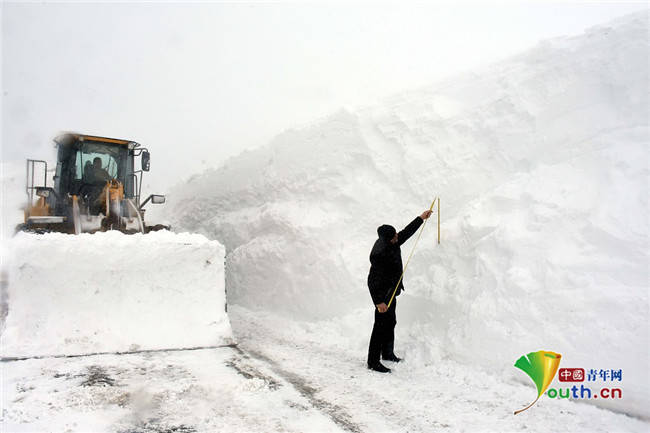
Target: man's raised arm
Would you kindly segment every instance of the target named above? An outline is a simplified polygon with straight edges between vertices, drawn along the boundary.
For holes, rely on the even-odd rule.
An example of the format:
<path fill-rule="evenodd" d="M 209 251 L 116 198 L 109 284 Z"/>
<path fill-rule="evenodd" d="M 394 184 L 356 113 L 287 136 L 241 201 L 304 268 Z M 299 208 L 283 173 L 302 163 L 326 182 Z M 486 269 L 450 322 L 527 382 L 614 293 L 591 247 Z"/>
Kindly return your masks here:
<path fill-rule="evenodd" d="M 400 246 L 410 238 L 417 230 L 426 218 L 427 220 L 432 213 L 432 211 L 426 209 L 421 215 L 417 217 L 411 222 L 402 230 L 398 234 L 398 242 L 397 242 Z"/>

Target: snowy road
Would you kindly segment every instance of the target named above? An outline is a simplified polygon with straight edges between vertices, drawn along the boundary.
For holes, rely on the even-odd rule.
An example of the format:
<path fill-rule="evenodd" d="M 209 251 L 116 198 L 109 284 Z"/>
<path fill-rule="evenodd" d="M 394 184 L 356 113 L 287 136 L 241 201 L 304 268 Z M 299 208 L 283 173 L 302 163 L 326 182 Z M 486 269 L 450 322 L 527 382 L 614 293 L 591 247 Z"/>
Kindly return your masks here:
<path fill-rule="evenodd" d="M 74 432 L 164 433 L 219 432 L 322 431 L 327 432 L 340 430 L 331 419 L 312 406 L 311 402 L 285 381 L 275 376 L 263 363 L 249 358 L 234 348 L 225 347 L 217 349 L 163 352 L 123 355 L 102 355 L 72 358 L 51 358 L 9 362 L 1 364 L 3 376 L 1 431 L 6 432 Z"/>
<path fill-rule="evenodd" d="M 452 432 L 499 431 L 646 432 L 650 426 L 645 422 L 589 405 L 563 400 L 540 400 L 533 409 L 514 417 L 512 411 L 529 402 L 534 395 L 532 386 L 503 382 L 498 377 L 446 360 L 430 365 L 404 362 L 394 366 L 393 374 L 385 375 L 368 371 L 364 364 L 364 353 L 350 349 L 348 344 L 320 340 L 331 333 L 323 323 L 323 333 L 312 334 L 298 322 L 289 322 L 275 316 L 254 314 L 242 308 L 230 308 L 230 317 L 240 346 L 211 349 L 25 360 L 2 363 L 2 427 L 6 432 L 115 432 L 120 433 L 257 432 L 284 431 L 291 432 L 416 432 L 447 431 Z M 359 329 L 365 335 L 370 329 Z"/>
<path fill-rule="evenodd" d="M 650 425 L 640 420 L 589 405 L 565 400 L 541 400 L 530 410 L 514 417 L 513 411 L 531 402 L 535 395 L 533 386 L 504 382 L 499 377 L 475 370 L 448 359 L 432 365 L 409 366 L 408 359 L 399 364 L 385 363 L 394 370 L 390 375 L 371 372 L 365 368 L 365 353 L 349 349 L 346 342 L 357 337 L 341 337 L 341 341 L 324 341 L 324 336 L 334 335 L 326 328 L 332 324 L 324 321 L 322 331 L 317 334 L 309 332 L 310 323 L 302 331 L 300 324 L 264 314 L 257 315 L 237 307 L 228 310 L 240 348 L 267 363 L 275 374 L 293 384 L 298 389 L 309 389 L 311 403 L 335 421 L 345 431 L 382 432 L 429 432 L 433 431 L 466 432 L 568 431 L 575 432 L 647 432 Z M 359 334 L 368 335 L 372 324 L 368 323 L 367 329 L 358 329 Z"/>

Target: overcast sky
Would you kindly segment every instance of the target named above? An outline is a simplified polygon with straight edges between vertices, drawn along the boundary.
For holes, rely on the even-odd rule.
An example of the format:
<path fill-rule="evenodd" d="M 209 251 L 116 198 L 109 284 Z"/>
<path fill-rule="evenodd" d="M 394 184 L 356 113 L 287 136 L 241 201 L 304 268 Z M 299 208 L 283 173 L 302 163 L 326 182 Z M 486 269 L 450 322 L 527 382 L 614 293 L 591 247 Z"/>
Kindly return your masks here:
<path fill-rule="evenodd" d="M 148 184 L 159 193 L 188 174 L 216 164 L 246 148 L 263 145 L 282 130 L 311 121 L 343 107 L 369 106 L 385 95 L 436 82 L 440 78 L 520 52 L 549 37 L 579 34 L 586 28 L 647 7 L 645 2 L 544 3 L 502 2 L 488 3 L 333 3 L 122 3 L 104 4 L 88 2 L 23 4 L 4 2 L 2 6 L 2 161 L 23 160 L 27 157 L 55 160 L 51 139 L 61 131 L 68 130 L 135 140 L 147 146 L 152 152 L 152 169 Z"/>

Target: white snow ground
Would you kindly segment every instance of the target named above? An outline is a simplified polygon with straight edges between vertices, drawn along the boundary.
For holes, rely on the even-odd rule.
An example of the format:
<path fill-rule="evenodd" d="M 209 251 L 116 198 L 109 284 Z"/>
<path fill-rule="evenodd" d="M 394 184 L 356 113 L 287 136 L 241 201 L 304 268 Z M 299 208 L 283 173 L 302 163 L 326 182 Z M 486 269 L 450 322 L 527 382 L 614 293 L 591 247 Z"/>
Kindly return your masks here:
<path fill-rule="evenodd" d="M 510 432 L 536 431 L 607 432 L 647 432 L 646 422 L 607 410 L 566 400 L 542 400 L 522 415 L 513 416 L 512 411 L 529 402 L 536 395 L 533 388 L 448 359 L 441 359 L 430 365 L 419 365 L 408 359 L 402 364 L 392 365 L 393 373 L 389 375 L 369 372 L 359 357 L 359 346 L 341 344 L 336 324 L 306 322 L 302 323 L 277 316 L 234 307 L 231 316 L 241 347 L 203 350 L 25 360 L 3 364 L 2 417 L 3 432 L 112 432 L 127 433 L 262 432 Z M 356 330 L 350 341 L 359 340 Z"/>
<path fill-rule="evenodd" d="M 432 431 L 471 432 L 567 431 L 574 432 L 648 432 L 648 423 L 631 417 L 588 405 L 566 400 L 541 399 L 533 409 L 514 417 L 513 411 L 529 403 L 535 396 L 533 389 L 514 380 L 489 373 L 483 369 L 460 363 L 452 359 L 439 359 L 427 365 L 407 357 L 401 364 L 385 362 L 394 371 L 389 375 L 368 372 L 360 355 L 368 343 L 359 338 L 360 329 L 349 329 L 350 334 L 339 334 L 340 326 L 331 322 L 319 323 L 294 321 L 271 314 L 260 314 L 238 307 L 232 307 L 230 315 L 241 348 L 267 361 L 273 371 L 301 387 L 318 390 L 315 395 L 319 401 L 324 401 L 324 412 L 347 421 L 351 431 L 376 432 L 428 432 Z M 397 338 L 404 342 L 404 332 L 398 332 Z M 347 344 L 347 338 L 357 344 Z M 364 319 L 369 319 L 370 314 L 365 314 Z"/>
<path fill-rule="evenodd" d="M 106 355 L 75 358 L 34 359 L 3 364 L 2 417 L 2 432 L 93 432 L 154 433 L 312 431 L 334 432 L 339 430 L 331 419 L 312 406 L 307 399 L 281 378 L 274 377 L 267 366 L 232 348 L 120 355 Z"/>

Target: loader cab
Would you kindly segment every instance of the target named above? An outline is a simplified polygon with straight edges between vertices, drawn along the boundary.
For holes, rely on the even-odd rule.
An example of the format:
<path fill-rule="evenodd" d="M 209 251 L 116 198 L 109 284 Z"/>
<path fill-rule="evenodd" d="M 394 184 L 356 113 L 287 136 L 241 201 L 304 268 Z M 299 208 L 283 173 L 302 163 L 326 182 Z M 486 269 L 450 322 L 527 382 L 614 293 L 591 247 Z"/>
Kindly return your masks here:
<path fill-rule="evenodd" d="M 139 144 L 131 141 L 73 134 L 66 134 L 55 139 L 58 149 L 57 165 L 54 179 L 57 196 L 62 197 L 73 195 L 86 198 L 91 201 L 97 198 L 107 181 L 116 180 L 124 186 L 124 196 L 135 201 L 139 206 L 142 171 L 135 168 L 135 160 L 137 156 L 149 155 L 146 149 L 140 148 Z"/>

